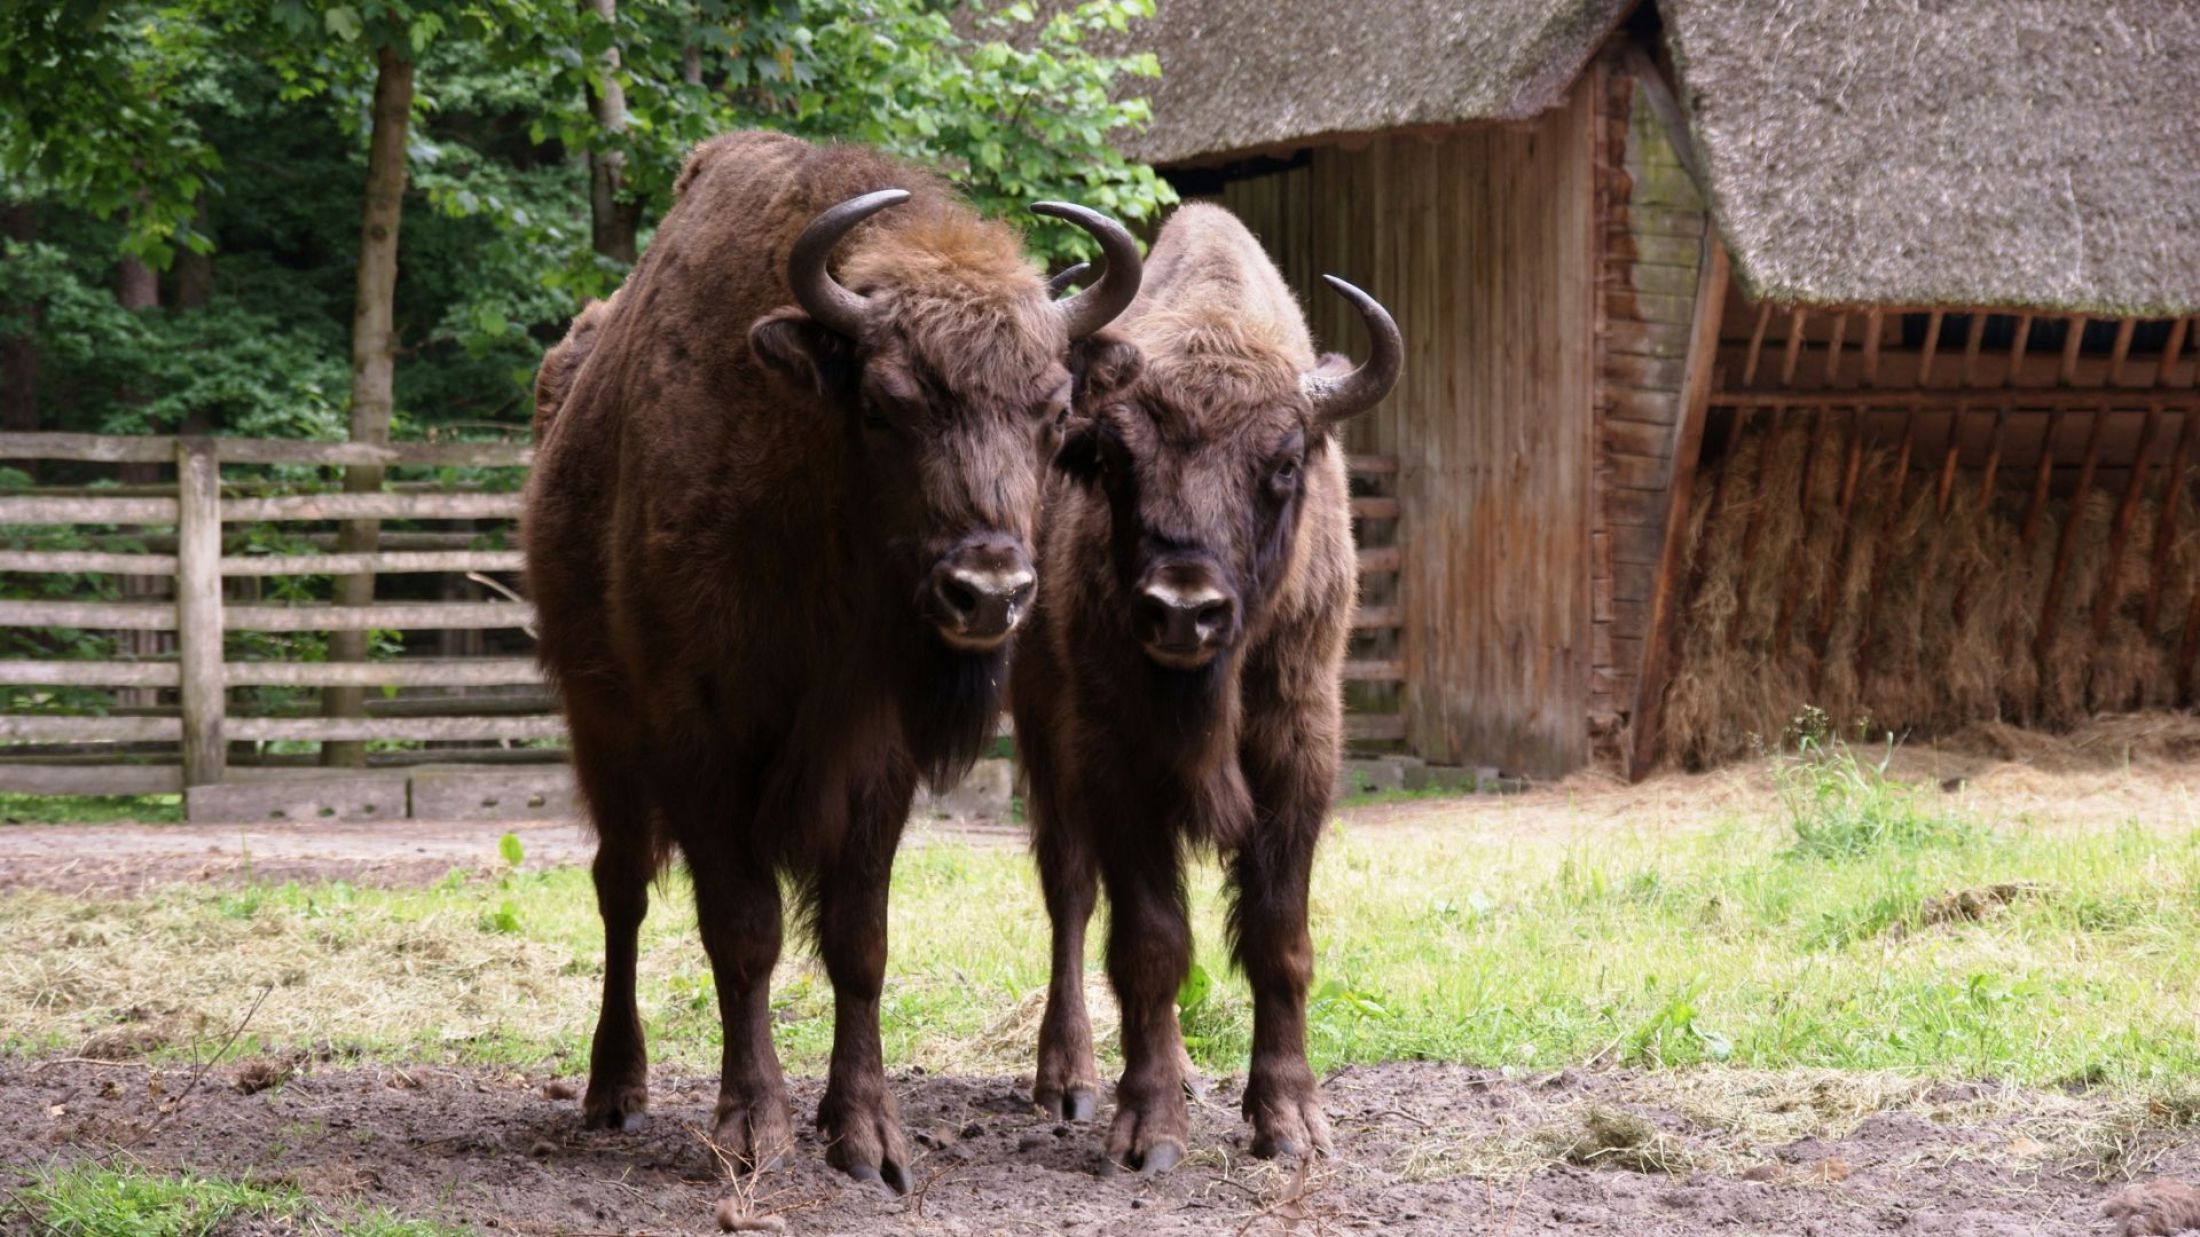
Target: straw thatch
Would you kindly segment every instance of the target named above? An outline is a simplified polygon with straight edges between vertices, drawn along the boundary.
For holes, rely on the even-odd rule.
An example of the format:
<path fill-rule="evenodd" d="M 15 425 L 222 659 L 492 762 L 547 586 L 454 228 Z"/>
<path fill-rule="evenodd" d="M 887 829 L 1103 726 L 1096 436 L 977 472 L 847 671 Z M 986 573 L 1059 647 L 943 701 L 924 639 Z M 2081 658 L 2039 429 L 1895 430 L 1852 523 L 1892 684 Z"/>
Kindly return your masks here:
<path fill-rule="evenodd" d="M 1748 431 L 1722 461 L 1706 464 L 1691 519 L 1677 661 L 1666 695 L 1664 751 L 1685 765 L 1700 768 L 1779 742 L 1805 709 L 1817 709 L 1847 733 L 1948 734 L 1981 724 L 2013 721 L 2059 729 L 2082 725 L 2097 714 L 2178 704 L 2177 657 L 2200 577 L 2200 466 L 2174 488 L 2157 483 L 2135 503 L 2119 554 L 2110 555 L 2121 495 L 2095 490 L 2076 501 L 2051 499 L 2029 547 L 2021 535 L 2026 495 L 1981 495 L 1975 477 L 1959 476 L 1944 510 L 1930 471 L 1915 468 L 1898 487 L 1895 446 L 1854 442 L 1846 420 L 1811 418 Z M 2038 643 L 2065 525 L 2072 537 L 2048 640 Z M 2163 502 L 2178 503 L 2158 581 L 2154 570 Z M 1844 515 L 1839 492 L 1849 453 L 1859 451 L 1859 482 Z M 2147 627 L 2148 596 L 2157 595 L 2154 625 Z"/>
<path fill-rule="evenodd" d="M 1754 296 L 1784 303 L 1886 303 L 1912 305 L 2020 305 L 2119 315 L 2168 316 L 2200 310 L 2200 124 L 2194 121 L 2200 56 L 2200 5 L 2119 0 L 1977 0 L 1956 4 L 1881 0 L 1658 0 L 1704 162 L 1715 213 L 1741 278 Z"/>
<path fill-rule="evenodd" d="M 1152 101 L 1153 121 L 1147 130 L 1117 135 L 1126 155 L 1160 165 L 1210 164 L 1257 153 L 1275 153 L 1348 135 L 1532 116 L 1554 105 L 1629 4 L 1627 0 L 1392 0 L 1340 10 L 1324 5 L 1279 5 L 1270 0 L 1157 0 L 1155 18 L 1094 42 L 1108 52 L 1154 51 L 1163 76 L 1126 83 Z M 1062 10 L 1068 0 L 1035 5 L 1043 15 Z"/>

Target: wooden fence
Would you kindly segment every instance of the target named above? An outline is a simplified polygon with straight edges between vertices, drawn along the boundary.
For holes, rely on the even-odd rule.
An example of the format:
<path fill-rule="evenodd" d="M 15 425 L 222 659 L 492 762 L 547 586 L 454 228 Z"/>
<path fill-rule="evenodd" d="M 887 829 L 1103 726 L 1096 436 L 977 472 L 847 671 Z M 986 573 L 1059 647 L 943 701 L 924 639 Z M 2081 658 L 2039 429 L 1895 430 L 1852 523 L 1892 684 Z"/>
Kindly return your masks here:
<path fill-rule="evenodd" d="M 0 497 L 0 572 L 108 574 L 172 579 L 172 597 L 147 600 L 0 599 L 0 628 L 173 632 L 174 658 L 0 659 L 0 687 L 131 688 L 153 702 L 86 716 L 15 710 L 0 713 L 0 792 L 90 794 L 183 792 L 193 818 L 556 814 L 570 801 L 570 786 L 554 743 L 565 733 L 549 695 L 473 695 L 542 685 L 523 644 L 500 655 L 323 662 L 224 659 L 225 632 L 529 630 L 533 608 L 520 600 L 384 601 L 366 605 L 278 604 L 237 597 L 223 581 L 371 573 L 516 573 L 523 563 L 517 548 L 475 548 L 480 533 L 389 532 L 368 552 L 246 553 L 224 527 L 253 522 L 515 520 L 520 493 L 394 486 L 377 493 L 257 493 L 284 482 L 222 480 L 220 465 L 526 467 L 532 450 L 524 444 L 443 443 L 365 444 L 182 437 L 0 434 L 0 459 L 112 463 L 174 463 L 174 485 L 38 489 Z M 1398 499 L 1382 493 L 1397 472 L 1393 458 L 1353 457 L 1355 524 L 1373 545 L 1360 551 L 1366 600 L 1355 621 L 1355 654 L 1347 669 L 1355 701 L 1390 711 L 1355 711 L 1347 723 L 1354 742 L 1400 740 L 1396 526 Z M 232 710 L 229 689 L 366 687 L 447 693 L 354 717 L 253 715 Z M 499 744 L 381 753 L 396 770 L 305 769 L 232 744 L 337 741 Z M 136 534 L 64 538 L 25 531 L 82 525 L 136 526 Z"/>

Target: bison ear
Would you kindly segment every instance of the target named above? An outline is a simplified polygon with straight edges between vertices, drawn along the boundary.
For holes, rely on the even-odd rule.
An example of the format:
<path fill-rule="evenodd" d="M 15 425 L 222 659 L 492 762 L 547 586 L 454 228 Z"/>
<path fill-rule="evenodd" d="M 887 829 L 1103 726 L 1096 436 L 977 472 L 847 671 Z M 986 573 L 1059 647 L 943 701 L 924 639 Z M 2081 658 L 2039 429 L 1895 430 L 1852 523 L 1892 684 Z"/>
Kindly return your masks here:
<path fill-rule="evenodd" d="M 767 366 L 792 385 L 809 388 L 828 398 L 847 393 L 851 389 L 855 370 L 853 346 L 849 340 L 795 307 L 783 307 L 760 318 L 749 328 L 749 347 Z"/>
<path fill-rule="evenodd" d="M 1108 329 L 1074 342 L 1071 349 L 1070 366 L 1073 377 L 1073 406 L 1090 407 L 1127 387 L 1137 379 L 1143 368 L 1143 353 L 1138 347 Z"/>

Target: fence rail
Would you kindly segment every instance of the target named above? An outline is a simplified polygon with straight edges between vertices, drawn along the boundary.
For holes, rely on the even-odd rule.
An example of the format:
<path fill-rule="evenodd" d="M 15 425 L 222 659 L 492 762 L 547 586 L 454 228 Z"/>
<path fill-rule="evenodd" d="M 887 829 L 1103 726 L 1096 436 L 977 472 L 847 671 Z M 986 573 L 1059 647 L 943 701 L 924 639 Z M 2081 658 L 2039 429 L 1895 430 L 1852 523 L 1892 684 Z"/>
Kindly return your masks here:
<path fill-rule="evenodd" d="M 0 714 L 0 739 L 24 747 L 0 764 L 0 789 L 39 793 L 191 791 L 237 780 L 228 749 L 231 742 L 541 742 L 565 737 L 548 695 L 442 698 L 345 717 L 231 715 L 230 688 L 528 689 L 544 682 L 532 659 L 512 656 L 416 657 L 360 662 L 224 661 L 224 634 L 240 632 L 532 630 L 534 608 L 523 601 L 380 601 L 362 605 L 282 604 L 225 597 L 223 581 L 310 575 L 512 572 L 523 566 L 520 551 L 479 547 L 479 534 L 415 530 L 385 532 L 374 552 L 335 551 L 329 533 L 302 532 L 294 538 L 319 552 L 254 553 L 224 529 L 245 522 L 365 520 L 511 520 L 521 512 L 519 493 L 400 487 L 365 493 L 266 494 L 264 483 L 223 484 L 219 465 L 415 465 L 520 468 L 530 463 L 532 450 L 522 444 L 359 444 L 205 438 L 0 433 L 0 458 L 175 465 L 177 481 L 113 495 L 94 488 L 0 495 L 0 524 L 37 528 L 72 525 L 138 526 L 124 533 L 78 533 L 56 548 L 0 548 L 0 571 L 33 574 L 78 573 L 172 578 L 172 598 L 140 600 L 0 599 L 0 627 L 174 633 L 175 660 L 0 659 L 0 686 L 117 689 L 150 703 L 152 692 L 173 692 L 172 705 L 134 707 L 101 717 L 25 712 Z M 1367 492 L 1353 500 L 1353 517 L 1390 542 L 1360 551 L 1362 580 L 1396 579 L 1397 499 Z M 1403 663 L 1388 651 L 1349 660 L 1344 673 L 1351 683 L 1396 688 L 1404 677 Z M 1354 617 L 1355 632 L 1380 646 L 1396 643 L 1397 605 L 1367 604 Z M 1404 734 L 1401 716 L 1362 712 L 1348 719 L 1348 735 L 1357 741 L 1393 742 Z M 1348 468 L 1360 489 L 1388 488 L 1399 468 L 1394 457 L 1352 456 Z M 106 764 L 68 749 L 78 744 L 105 744 Z M 487 749 L 450 755 L 460 761 L 500 756 Z M 143 748 L 149 744 L 176 744 L 173 756 Z"/>

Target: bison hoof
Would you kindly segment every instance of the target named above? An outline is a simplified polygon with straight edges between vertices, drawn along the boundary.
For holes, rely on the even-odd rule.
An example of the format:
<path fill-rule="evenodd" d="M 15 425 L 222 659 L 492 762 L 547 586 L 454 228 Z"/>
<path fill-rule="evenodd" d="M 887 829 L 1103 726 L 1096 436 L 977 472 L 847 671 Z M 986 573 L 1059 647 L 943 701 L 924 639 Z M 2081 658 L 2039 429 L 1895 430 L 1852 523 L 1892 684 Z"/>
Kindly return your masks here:
<path fill-rule="evenodd" d="M 1119 1087 L 1118 1105 L 1107 1143 L 1107 1171 L 1114 1168 L 1130 1169 L 1146 1176 L 1161 1173 L 1177 1165 L 1185 1156 L 1188 1114 L 1181 1086 L 1173 1078 L 1160 1096 L 1148 1104 L 1125 1099 Z"/>
<path fill-rule="evenodd" d="M 1065 1089 L 1041 1088 L 1035 1091 L 1034 1100 L 1036 1107 L 1049 1117 L 1059 1120 L 1078 1122 L 1089 1121 L 1097 1112 L 1097 1093 L 1092 1087 L 1073 1085 Z"/>
<path fill-rule="evenodd" d="M 776 1095 L 748 1099 L 722 1094 L 717 1107 L 713 1140 L 716 1149 L 736 1170 L 754 1172 L 772 1171 L 784 1167 L 786 1151 L 792 1146 L 792 1132 L 784 1099 Z"/>
<path fill-rule="evenodd" d="M 896 1195 L 906 1195 L 914 1187 L 908 1168 L 910 1158 L 894 1104 L 887 1096 L 873 1102 L 843 1100 L 829 1094 L 820 1107 L 817 1124 L 827 1142 L 826 1161 L 858 1182 L 880 1186 Z"/>
<path fill-rule="evenodd" d="M 1253 1154 L 1261 1158 L 1292 1157 L 1331 1154 L 1332 1148 L 1329 1126 L 1321 1107 L 1318 1093 L 1309 1079 L 1303 1088 L 1281 1088 L 1264 1095 L 1250 1088 L 1245 1108 L 1254 1125 Z"/>
<path fill-rule="evenodd" d="M 592 1084 L 584 1099 L 582 1110 L 582 1125 L 583 1129 L 634 1132 L 647 1128 L 647 1092 L 645 1086 L 629 1084 L 621 1086 L 608 1086 L 600 1089 Z"/>

